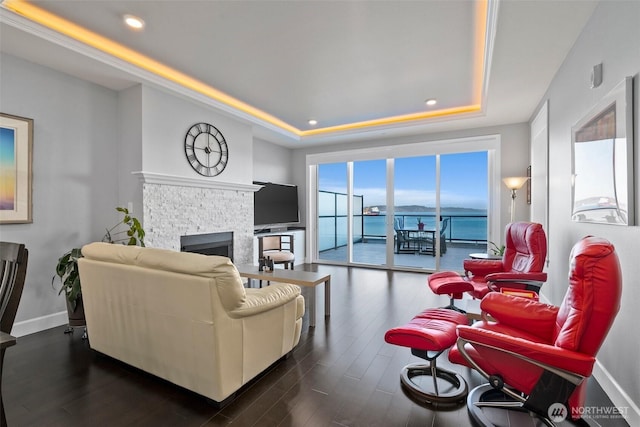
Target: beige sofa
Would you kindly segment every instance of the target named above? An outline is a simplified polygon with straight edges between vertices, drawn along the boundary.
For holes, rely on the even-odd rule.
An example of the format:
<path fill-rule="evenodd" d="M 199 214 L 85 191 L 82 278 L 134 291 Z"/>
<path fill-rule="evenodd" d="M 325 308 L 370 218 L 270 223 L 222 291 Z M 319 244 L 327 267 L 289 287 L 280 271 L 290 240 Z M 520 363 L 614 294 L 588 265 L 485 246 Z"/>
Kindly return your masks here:
<path fill-rule="evenodd" d="M 235 267 L 228 258 L 104 243 L 91 243 L 82 248 L 84 258 L 78 260 L 89 340 L 93 349 L 219 402 L 231 397 L 239 388 L 293 349 L 300 339 L 304 302 L 297 285 L 277 284 L 259 289 L 245 289 Z"/>

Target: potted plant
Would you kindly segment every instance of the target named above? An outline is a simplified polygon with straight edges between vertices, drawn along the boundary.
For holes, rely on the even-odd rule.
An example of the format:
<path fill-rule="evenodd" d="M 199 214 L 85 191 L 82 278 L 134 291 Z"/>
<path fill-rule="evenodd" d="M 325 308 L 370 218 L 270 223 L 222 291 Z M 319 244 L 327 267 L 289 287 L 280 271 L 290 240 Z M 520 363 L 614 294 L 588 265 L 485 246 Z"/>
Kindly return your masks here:
<path fill-rule="evenodd" d="M 52 278 L 52 282 L 58 277 L 61 282 L 61 287 L 59 293 L 65 293 L 69 319 L 69 327 L 64 333 L 68 333 L 72 332 L 74 326 L 85 326 L 84 311 L 82 301 L 81 286 L 78 265 L 78 260 L 83 256 L 80 248 L 73 248 L 60 257 L 56 266 L 56 275 Z M 123 214 L 123 218 L 117 224 L 112 227 L 107 229 L 102 241 L 112 243 L 121 243 L 129 245 L 136 245 L 145 246 L 144 240 L 145 232 L 138 219 L 130 215 L 129 210 L 120 206 L 115 209 Z"/>
<path fill-rule="evenodd" d="M 121 221 L 107 230 L 101 241 L 111 243 L 120 243 L 132 246 L 138 245 L 144 247 L 145 245 L 144 240 L 145 232 L 139 221 L 136 217 L 131 216 L 127 208 L 117 207 L 116 210 L 124 215 Z"/>
<path fill-rule="evenodd" d="M 505 249 L 505 245 L 498 246 L 498 245 L 491 241 L 489 241 L 491 253 L 495 256 L 497 256 L 502 257 L 504 253 Z"/>
<path fill-rule="evenodd" d="M 421 220 L 421 217 L 419 217 L 418 216 L 417 221 L 418 230 L 424 230 L 424 224 Z"/>

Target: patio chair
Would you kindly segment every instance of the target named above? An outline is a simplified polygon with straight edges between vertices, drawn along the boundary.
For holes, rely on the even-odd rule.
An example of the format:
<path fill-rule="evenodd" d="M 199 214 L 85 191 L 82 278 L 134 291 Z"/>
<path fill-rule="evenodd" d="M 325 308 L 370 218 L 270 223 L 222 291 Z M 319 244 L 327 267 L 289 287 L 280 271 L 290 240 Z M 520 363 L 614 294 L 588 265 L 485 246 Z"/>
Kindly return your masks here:
<path fill-rule="evenodd" d="M 397 218 L 394 220 L 395 240 L 395 254 L 406 253 L 413 253 L 420 249 L 416 247 L 415 243 L 415 239 L 410 238 L 408 230 L 404 230 L 404 222 L 402 218 Z M 413 248 L 411 247 L 413 242 Z"/>

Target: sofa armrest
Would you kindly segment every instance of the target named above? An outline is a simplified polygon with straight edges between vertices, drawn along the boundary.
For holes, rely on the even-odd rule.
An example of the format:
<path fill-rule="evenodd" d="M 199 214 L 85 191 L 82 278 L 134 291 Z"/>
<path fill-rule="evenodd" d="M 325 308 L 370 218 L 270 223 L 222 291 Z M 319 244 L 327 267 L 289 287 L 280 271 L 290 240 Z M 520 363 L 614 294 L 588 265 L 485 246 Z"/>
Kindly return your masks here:
<path fill-rule="evenodd" d="M 543 272 L 533 273 L 500 272 L 502 273 L 493 273 L 484 277 L 490 289 L 494 291 L 500 291 L 501 288 L 508 287 L 538 291 L 547 279 L 547 273 Z"/>
<path fill-rule="evenodd" d="M 487 281 L 496 282 L 516 282 L 525 283 L 530 281 L 537 282 L 545 282 L 547 279 L 547 273 L 543 272 L 537 273 L 525 273 L 503 272 L 495 273 L 489 274 L 485 277 Z"/>
<path fill-rule="evenodd" d="M 503 267 L 502 260 L 495 260 L 473 259 L 465 259 L 463 262 L 463 266 L 466 273 L 470 273 L 474 276 L 478 276 L 483 277 L 489 274 L 494 273 L 503 272 Z"/>
<path fill-rule="evenodd" d="M 546 344 L 533 342 L 518 337 L 514 337 L 485 329 L 462 325 L 457 327 L 458 337 L 474 346 L 486 347 L 493 350 L 507 353 L 516 358 L 530 362 L 547 369 L 559 369 L 566 372 L 571 376 L 587 377 L 591 375 L 592 369 L 595 362 L 595 357 Z"/>
<path fill-rule="evenodd" d="M 239 307 L 228 312 L 231 318 L 241 318 L 258 314 L 283 305 L 296 299 L 301 293 L 300 287 L 296 285 L 280 283 L 272 283 L 271 285 L 263 288 L 257 289 L 250 288 L 246 290 L 246 297 L 244 303 Z"/>

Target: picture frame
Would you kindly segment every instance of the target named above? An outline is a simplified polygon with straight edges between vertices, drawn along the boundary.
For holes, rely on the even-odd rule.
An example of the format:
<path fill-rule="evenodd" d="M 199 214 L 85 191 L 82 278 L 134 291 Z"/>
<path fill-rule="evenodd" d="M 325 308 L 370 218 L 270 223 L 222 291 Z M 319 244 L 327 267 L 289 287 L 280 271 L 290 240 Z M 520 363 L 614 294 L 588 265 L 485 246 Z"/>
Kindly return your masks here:
<path fill-rule="evenodd" d="M 33 138 L 33 119 L 0 113 L 0 176 L 2 177 L 0 187 L 0 224 L 32 223 L 32 160 Z"/>
<path fill-rule="evenodd" d="M 578 222 L 600 223 L 627 226 L 634 225 L 635 217 L 633 154 L 633 77 L 626 77 L 594 106 L 588 113 L 572 127 L 572 220 Z"/>

